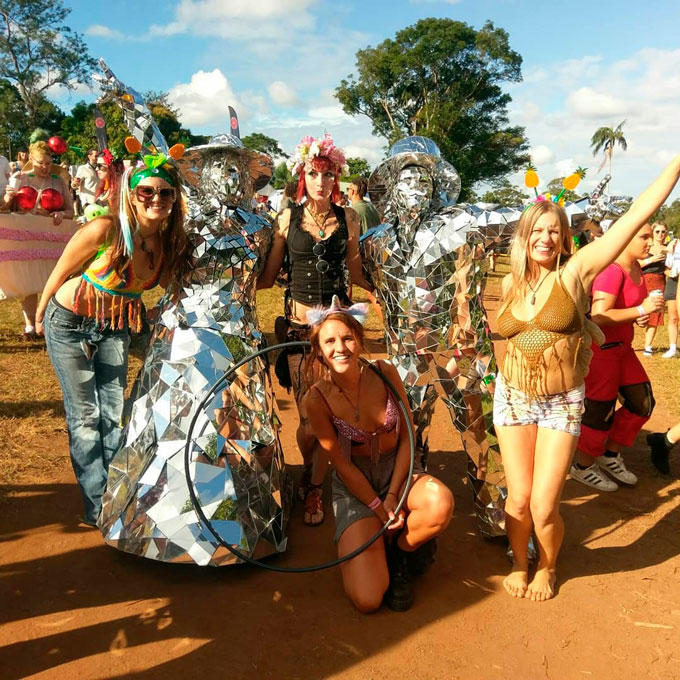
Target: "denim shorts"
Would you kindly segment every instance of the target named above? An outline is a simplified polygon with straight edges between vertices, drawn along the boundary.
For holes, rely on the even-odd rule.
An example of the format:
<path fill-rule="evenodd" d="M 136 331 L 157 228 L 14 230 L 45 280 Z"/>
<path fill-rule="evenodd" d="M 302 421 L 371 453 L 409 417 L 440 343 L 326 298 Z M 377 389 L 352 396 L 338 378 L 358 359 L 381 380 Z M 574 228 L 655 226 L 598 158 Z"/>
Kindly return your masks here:
<path fill-rule="evenodd" d="M 580 434 L 585 392 L 585 384 L 563 392 L 549 395 L 542 395 L 532 398 L 506 381 L 500 372 L 497 377 L 494 395 L 493 420 L 495 426 L 527 425 L 534 424 L 539 427 L 561 431 L 576 436 Z"/>

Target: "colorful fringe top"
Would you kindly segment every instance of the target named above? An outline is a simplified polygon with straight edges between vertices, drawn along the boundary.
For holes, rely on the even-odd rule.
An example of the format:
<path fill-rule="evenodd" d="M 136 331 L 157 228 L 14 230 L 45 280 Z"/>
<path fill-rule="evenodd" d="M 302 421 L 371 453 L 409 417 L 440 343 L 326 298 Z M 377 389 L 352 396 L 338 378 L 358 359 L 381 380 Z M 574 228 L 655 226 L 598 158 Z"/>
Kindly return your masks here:
<path fill-rule="evenodd" d="M 77 315 L 81 298 L 84 293 L 88 300 L 88 316 L 93 317 L 98 321 L 99 327 L 103 328 L 108 316 L 110 316 L 110 328 L 123 329 L 127 318 L 131 331 L 140 332 L 142 327 L 141 300 L 142 292 L 155 287 L 159 282 L 164 262 L 164 255 L 160 256 L 158 265 L 151 278 L 145 281 L 135 276 L 132 260 L 130 260 L 124 270 L 123 278 L 119 277 L 109 260 L 107 254 L 111 247 L 106 243 L 98 251 L 95 258 L 81 275 L 81 281 L 76 291 L 73 304 L 73 311 Z M 110 300 L 110 312 L 105 314 L 105 301 Z"/>

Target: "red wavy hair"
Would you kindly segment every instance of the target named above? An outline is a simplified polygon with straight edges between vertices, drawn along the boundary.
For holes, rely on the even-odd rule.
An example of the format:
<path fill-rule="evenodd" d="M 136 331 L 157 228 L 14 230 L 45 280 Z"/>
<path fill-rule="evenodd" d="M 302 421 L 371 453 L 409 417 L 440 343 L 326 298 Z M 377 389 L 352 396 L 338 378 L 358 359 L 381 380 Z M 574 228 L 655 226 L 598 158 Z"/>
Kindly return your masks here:
<path fill-rule="evenodd" d="M 339 169 L 327 156 L 316 156 L 311 159 L 310 163 L 312 168 L 318 172 L 334 171 L 335 177 L 334 183 L 331 195 L 331 201 L 336 204 L 340 198 Z M 299 176 L 296 198 L 296 202 L 299 204 L 303 198 L 307 196 L 305 181 L 305 170 L 303 169 Z"/>

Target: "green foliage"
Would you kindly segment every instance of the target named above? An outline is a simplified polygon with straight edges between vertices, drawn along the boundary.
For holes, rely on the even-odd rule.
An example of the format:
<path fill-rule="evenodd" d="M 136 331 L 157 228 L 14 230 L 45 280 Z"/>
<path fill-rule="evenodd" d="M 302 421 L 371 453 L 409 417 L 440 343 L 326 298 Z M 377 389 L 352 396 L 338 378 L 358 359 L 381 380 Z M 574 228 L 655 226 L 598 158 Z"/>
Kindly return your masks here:
<path fill-rule="evenodd" d="M 17 88 L 7 80 L 0 79 L 0 153 L 13 160 L 16 155 L 17 149 L 29 146 L 29 137 L 34 127 L 27 113 L 26 108 Z M 58 107 L 41 96 L 36 101 L 36 125 L 53 133 L 58 131 L 64 115 Z"/>
<path fill-rule="evenodd" d="M 283 189 L 286 183 L 294 180 L 293 176 L 288 169 L 285 161 L 278 164 L 274 169 L 272 178 L 270 182 L 275 189 Z"/>
<path fill-rule="evenodd" d="M 95 64 L 82 37 L 63 23 L 71 10 L 64 7 L 63 0 L 0 0 L 0 78 L 8 80 L 15 86 L 25 106 L 30 125 L 35 128 L 40 117 L 40 107 L 49 88 L 58 85 L 73 90 L 77 83 L 86 83 Z"/>
<path fill-rule="evenodd" d="M 277 140 L 261 133 L 253 133 L 242 138 L 242 141 L 245 147 L 267 154 L 274 159 L 284 157 L 282 158 L 287 158 L 290 156 L 281 149 Z"/>
<path fill-rule="evenodd" d="M 621 147 L 623 151 L 627 151 L 627 141 L 623 135 L 622 128 L 626 121 L 624 119 L 616 128 L 608 127 L 602 127 L 598 128 L 591 138 L 591 147 L 593 151 L 593 156 L 596 156 L 601 150 L 606 151 L 611 148 L 612 152 L 617 143 Z"/>
<path fill-rule="evenodd" d="M 651 223 L 657 221 L 665 222 L 665 223 L 669 231 L 674 233 L 675 237 L 680 237 L 680 199 L 676 199 L 669 205 L 665 204 L 661 208 L 649 221 Z"/>
<path fill-rule="evenodd" d="M 346 158 L 349 169 L 349 176 L 343 179 L 350 182 L 360 177 L 365 177 L 367 180 L 371 173 L 371 168 L 368 162 L 364 158 L 358 157 L 351 158 Z"/>
<path fill-rule="evenodd" d="M 550 192 L 553 197 L 557 197 L 564 188 L 562 184 L 564 177 L 558 177 L 550 181 L 547 186 L 546 191 Z M 564 190 L 564 194 L 561 196 L 567 201 L 575 201 L 581 198 L 575 191 L 569 190 Z"/>
<path fill-rule="evenodd" d="M 342 80 L 335 93 L 345 112 L 351 115 L 364 114 L 372 121 L 374 133 L 386 138 L 390 144 L 407 135 L 418 134 L 430 137 L 438 144 L 443 155 L 460 173 L 463 187 L 462 198 L 466 199 L 474 184 L 481 181 L 494 182 L 528 163 L 528 144 L 523 127 L 508 125 L 508 106 L 512 98 L 500 88 L 504 82 L 521 82 L 521 56 L 510 48 L 507 32 L 488 21 L 479 31 L 464 23 L 447 19 L 427 18 L 398 32 L 394 39 L 387 39 L 377 46 L 358 51 L 355 73 Z"/>
<path fill-rule="evenodd" d="M 525 205 L 528 201 L 530 197 L 520 189 L 512 185 L 506 178 L 502 183 L 482 195 L 481 202 L 496 203 L 509 207 L 513 207 Z"/>

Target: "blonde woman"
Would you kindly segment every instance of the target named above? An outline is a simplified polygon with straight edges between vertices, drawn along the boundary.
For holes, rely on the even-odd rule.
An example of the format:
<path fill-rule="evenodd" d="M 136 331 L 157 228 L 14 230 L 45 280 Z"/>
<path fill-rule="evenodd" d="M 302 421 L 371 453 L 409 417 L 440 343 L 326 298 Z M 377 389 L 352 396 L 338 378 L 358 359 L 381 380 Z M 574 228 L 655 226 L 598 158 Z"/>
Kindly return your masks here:
<path fill-rule="evenodd" d="M 639 261 L 642 270 L 647 291 L 658 290 L 662 299 L 665 288 L 665 263 L 668 250 L 666 243 L 668 231 L 664 222 L 656 222 L 651 226 L 652 238 L 648 256 L 644 259 Z M 643 352 L 643 356 L 652 356 L 653 352 L 652 344 L 658 327 L 664 325 L 664 311 L 661 307 L 661 311 L 651 313 L 645 334 L 645 346 Z"/>
<path fill-rule="evenodd" d="M 518 225 L 511 251 L 511 272 L 503 280 L 503 296 L 498 318 L 498 332 L 509 340 L 494 394 L 494 424 L 499 441 L 507 480 L 506 525 L 514 556 L 514 564 L 503 585 L 510 595 L 541 601 L 553 597 L 556 574 L 556 562 L 564 532 L 559 506 L 562 490 L 578 440 L 584 399 L 584 381 L 589 359 L 587 350 L 592 335 L 602 335 L 585 318 L 590 287 L 595 277 L 619 256 L 628 243 L 665 200 L 680 176 L 680 159 L 678 155 L 615 224 L 595 243 L 581 248 L 574 255 L 567 216 L 560 206 L 550 201 L 536 202 L 525 211 Z M 539 559 L 534 579 L 528 584 L 527 546 L 533 528 L 536 533 Z M 640 316 L 653 310 L 645 308 Z"/>

